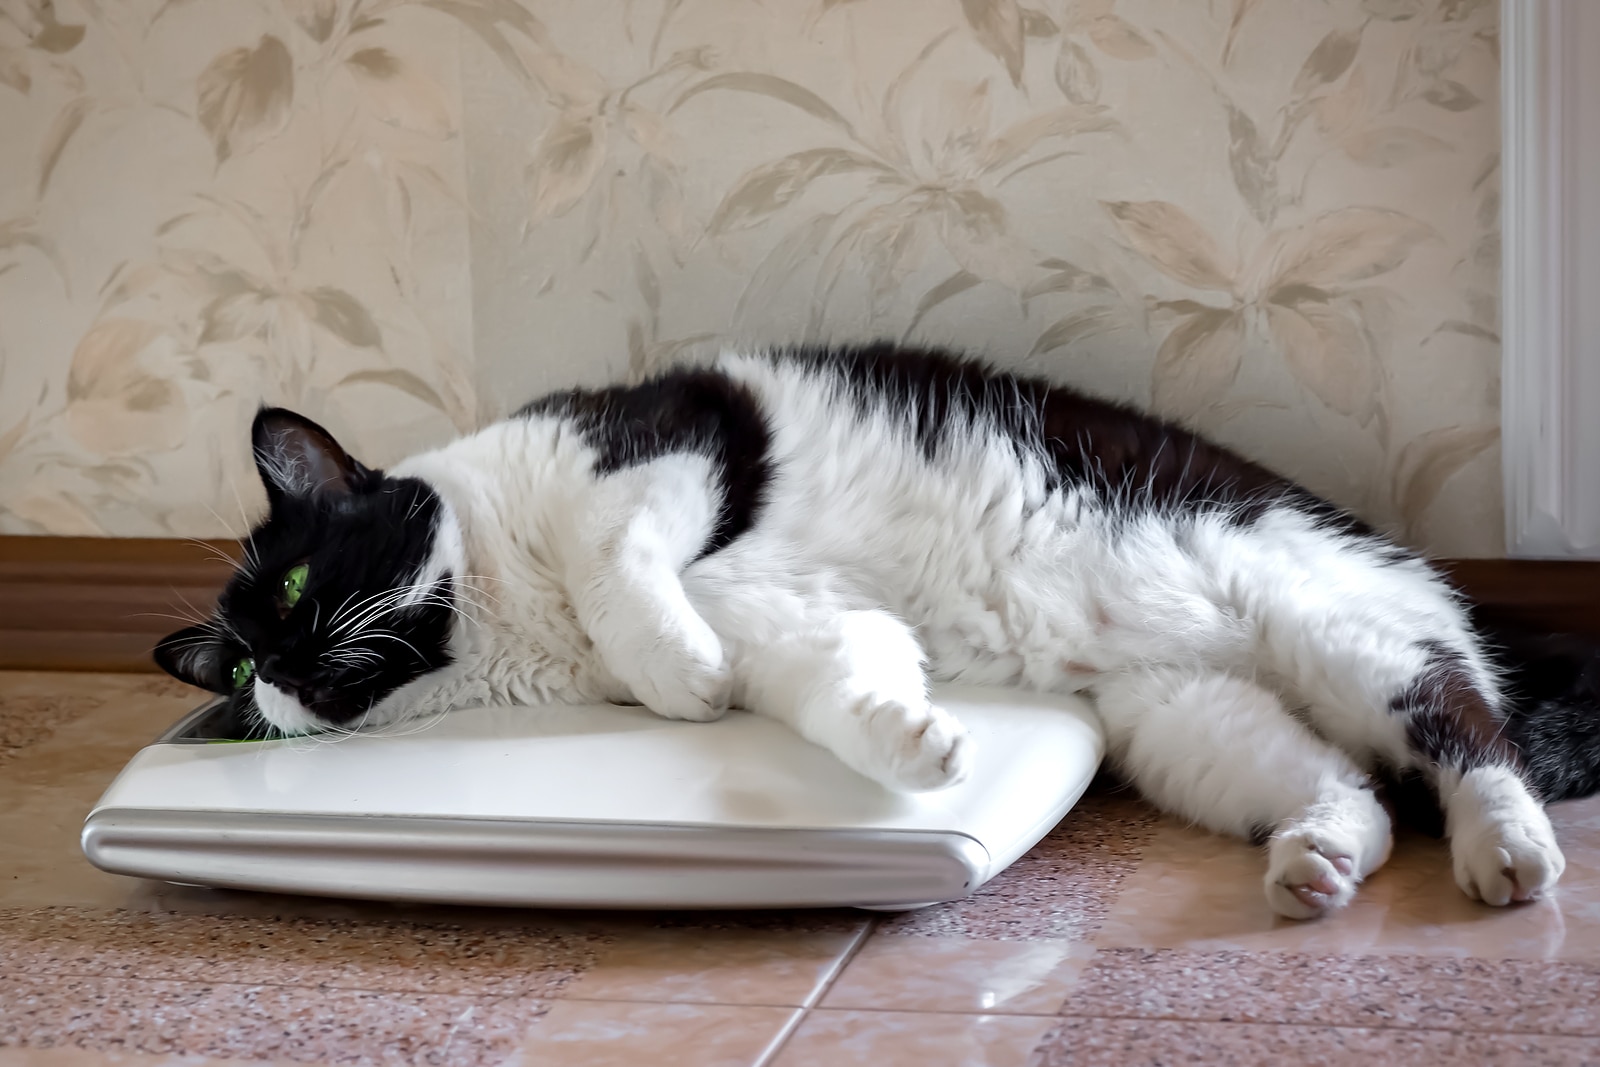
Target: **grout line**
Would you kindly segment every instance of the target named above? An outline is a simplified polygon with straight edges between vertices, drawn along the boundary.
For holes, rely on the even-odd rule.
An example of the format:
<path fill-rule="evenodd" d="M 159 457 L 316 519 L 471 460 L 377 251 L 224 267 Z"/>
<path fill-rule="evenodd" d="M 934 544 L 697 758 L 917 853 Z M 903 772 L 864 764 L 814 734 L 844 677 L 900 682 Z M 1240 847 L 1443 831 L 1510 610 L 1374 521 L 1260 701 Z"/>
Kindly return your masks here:
<path fill-rule="evenodd" d="M 814 987 L 799 1007 L 794 1010 L 787 1021 L 763 1048 L 752 1063 L 751 1067 L 769 1067 L 788 1040 L 810 1012 L 823 998 L 845 968 L 859 952 L 880 921 L 876 916 L 869 919 L 837 958 L 822 974 Z"/>
<path fill-rule="evenodd" d="M 751 1067 L 769 1067 L 783 1047 L 809 1013 L 809 1008 L 801 1007 L 793 1010 L 783 1025 L 762 1049 L 752 1062 Z"/>

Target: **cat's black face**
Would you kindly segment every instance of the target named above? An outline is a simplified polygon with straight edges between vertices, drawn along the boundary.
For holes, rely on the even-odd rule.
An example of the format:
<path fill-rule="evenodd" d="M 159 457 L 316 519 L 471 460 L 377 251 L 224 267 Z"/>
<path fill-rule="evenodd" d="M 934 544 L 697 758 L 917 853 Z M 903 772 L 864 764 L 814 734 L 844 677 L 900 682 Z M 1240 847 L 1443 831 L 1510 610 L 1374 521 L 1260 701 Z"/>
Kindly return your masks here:
<path fill-rule="evenodd" d="M 268 494 L 271 514 L 245 541 L 245 561 L 225 588 L 211 621 L 167 636 L 155 649 L 155 661 L 169 673 L 189 683 L 251 703 L 269 725 L 291 734 L 326 726 L 359 726 L 369 711 L 402 686 L 449 664 L 456 577 L 444 550 L 444 507 L 430 488 L 416 479 L 392 478 L 355 462 L 321 427 L 287 411 L 269 408 L 258 415 L 252 432 L 256 461 Z"/>

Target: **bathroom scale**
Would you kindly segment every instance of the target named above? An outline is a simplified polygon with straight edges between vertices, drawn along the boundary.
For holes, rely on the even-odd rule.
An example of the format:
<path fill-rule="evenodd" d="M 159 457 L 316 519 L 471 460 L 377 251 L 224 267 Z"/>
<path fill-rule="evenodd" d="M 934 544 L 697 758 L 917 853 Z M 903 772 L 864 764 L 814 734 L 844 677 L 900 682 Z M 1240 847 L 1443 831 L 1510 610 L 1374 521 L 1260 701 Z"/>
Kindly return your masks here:
<path fill-rule="evenodd" d="M 468 708 L 383 733 L 252 740 L 224 701 L 201 706 L 133 757 L 87 817 L 81 846 L 93 865 L 110 872 L 184 884 L 353 898 L 513 906 L 619 908 L 917 907 L 967 896 L 1015 861 L 1065 816 L 1089 784 L 1103 755 L 1103 735 L 1091 707 L 1078 697 L 1005 690 L 945 688 L 934 699 L 964 721 L 977 745 L 968 779 L 933 793 L 900 794 L 861 776 L 777 722 L 737 710 L 711 724 L 668 720 L 636 706 L 570 705 Z"/>

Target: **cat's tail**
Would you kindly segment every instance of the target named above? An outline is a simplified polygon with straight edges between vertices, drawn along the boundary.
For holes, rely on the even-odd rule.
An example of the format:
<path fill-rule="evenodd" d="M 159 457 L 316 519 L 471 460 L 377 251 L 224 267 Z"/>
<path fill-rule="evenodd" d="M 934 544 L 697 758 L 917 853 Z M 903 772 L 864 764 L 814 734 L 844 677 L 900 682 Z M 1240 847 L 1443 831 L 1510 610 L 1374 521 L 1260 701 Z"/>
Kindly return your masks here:
<path fill-rule="evenodd" d="M 1569 634 L 1545 634 L 1506 625 L 1481 625 L 1482 632 L 1499 663 L 1507 697 L 1505 735 L 1521 751 L 1527 782 L 1544 801 L 1583 797 L 1600 791 L 1600 640 Z"/>

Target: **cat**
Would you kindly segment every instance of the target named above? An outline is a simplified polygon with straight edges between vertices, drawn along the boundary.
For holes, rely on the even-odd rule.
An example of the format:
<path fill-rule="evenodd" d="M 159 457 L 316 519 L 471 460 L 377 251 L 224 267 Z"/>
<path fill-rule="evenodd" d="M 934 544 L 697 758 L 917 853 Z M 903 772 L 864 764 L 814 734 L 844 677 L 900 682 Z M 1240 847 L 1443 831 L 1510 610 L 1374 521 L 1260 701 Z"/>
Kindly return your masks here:
<path fill-rule="evenodd" d="M 736 706 L 780 720 L 860 773 L 896 790 L 935 790 L 963 780 L 974 754 L 961 722 L 928 700 L 929 679 L 1089 694 L 1104 723 L 1110 765 L 1155 805 L 1209 829 L 1266 842 L 1266 899 L 1277 914 L 1303 920 L 1343 907 L 1391 852 L 1391 815 L 1376 783 L 1385 777 L 1426 784 L 1442 813 L 1459 888 L 1493 906 L 1538 898 L 1553 889 L 1565 864 L 1542 803 L 1600 786 L 1600 663 L 1588 649 L 1538 648 L 1516 661 L 1498 652 L 1443 577 L 1425 561 L 1309 491 L 1177 426 L 1054 384 L 1001 372 L 967 356 L 880 344 L 726 354 L 627 386 L 557 392 L 482 430 L 381 471 L 363 466 L 317 423 L 280 408 L 258 412 L 251 445 L 270 505 L 209 620 L 164 638 L 154 657 L 173 676 L 241 701 L 281 734 L 379 727 L 479 702 L 637 702 L 665 717 L 705 722 Z"/>

